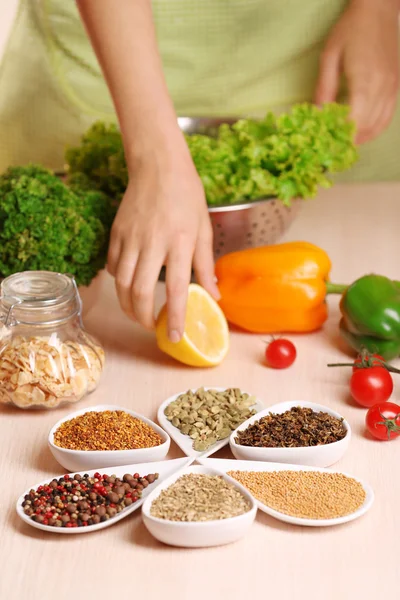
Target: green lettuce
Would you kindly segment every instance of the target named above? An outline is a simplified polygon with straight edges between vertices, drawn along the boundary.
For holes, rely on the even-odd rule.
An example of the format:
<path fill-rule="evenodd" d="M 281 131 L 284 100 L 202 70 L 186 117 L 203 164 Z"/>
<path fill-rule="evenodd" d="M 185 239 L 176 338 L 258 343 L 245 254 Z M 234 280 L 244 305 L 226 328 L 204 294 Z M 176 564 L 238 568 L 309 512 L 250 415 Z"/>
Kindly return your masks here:
<path fill-rule="evenodd" d="M 186 136 L 191 155 L 204 187 L 206 198 L 209 206 L 218 206 L 251 201 L 267 197 L 277 197 L 287 205 L 295 197 L 307 198 L 314 197 L 320 188 L 333 185 L 329 175 L 350 168 L 357 159 L 357 152 L 354 142 L 355 125 L 349 119 L 349 106 L 331 103 L 320 108 L 312 104 L 298 104 L 288 113 L 278 116 L 270 112 L 262 120 L 242 119 L 231 125 L 221 125 L 213 137 L 202 134 Z M 69 150 L 66 155 L 70 175 L 83 174 L 91 181 L 90 186 L 118 200 L 122 198 L 128 182 L 128 176 L 120 133 L 115 126 L 96 123 L 85 135 L 80 146 Z"/>

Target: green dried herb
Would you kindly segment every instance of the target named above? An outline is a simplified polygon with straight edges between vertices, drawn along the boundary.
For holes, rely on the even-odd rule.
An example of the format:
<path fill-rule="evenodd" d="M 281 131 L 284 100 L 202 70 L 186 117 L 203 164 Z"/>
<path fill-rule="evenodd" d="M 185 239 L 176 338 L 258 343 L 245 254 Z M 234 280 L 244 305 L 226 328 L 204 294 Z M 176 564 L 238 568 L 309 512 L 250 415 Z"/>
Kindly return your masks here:
<path fill-rule="evenodd" d="M 150 509 L 151 515 L 157 518 L 173 521 L 186 522 L 200 522 L 230 518 L 246 513 L 251 509 L 250 504 L 240 491 L 232 484 L 225 481 L 223 477 L 219 476 L 191 473 L 182 476 L 174 483 L 162 492 L 153 502 Z"/>
<path fill-rule="evenodd" d="M 347 433 L 343 420 L 334 417 L 325 412 L 315 412 L 310 408 L 294 407 L 281 414 L 271 413 L 252 424 L 243 431 L 239 431 L 235 439 L 236 443 L 243 446 L 276 448 L 305 447 L 329 444 L 343 439 Z"/>
<path fill-rule="evenodd" d="M 193 441 L 193 449 L 201 452 L 205 451 L 218 441 L 226 438 L 242 423 L 256 412 L 249 408 L 255 404 L 255 398 L 243 393 L 238 389 L 228 389 L 222 392 L 214 390 L 205 390 L 201 388 L 195 392 L 190 391 L 180 396 L 166 407 L 164 413 L 168 420 L 185 435 L 190 436 Z"/>

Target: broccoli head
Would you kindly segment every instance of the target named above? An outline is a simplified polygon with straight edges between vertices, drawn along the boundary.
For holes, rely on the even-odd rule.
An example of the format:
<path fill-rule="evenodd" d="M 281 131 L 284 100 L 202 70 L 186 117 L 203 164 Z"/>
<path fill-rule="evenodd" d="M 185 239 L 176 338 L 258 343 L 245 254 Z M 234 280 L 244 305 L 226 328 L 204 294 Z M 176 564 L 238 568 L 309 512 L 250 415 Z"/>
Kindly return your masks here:
<path fill-rule="evenodd" d="M 0 278 L 25 270 L 45 270 L 72 274 L 79 285 L 88 285 L 105 264 L 109 238 L 109 234 L 115 211 L 112 207 L 110 201 L 104 194 L 76 185 L 72 188 L 67 187 L 59 178 L 40 166 L 31 165 L 22 167 L 12 167 L 0 176 Z"/>

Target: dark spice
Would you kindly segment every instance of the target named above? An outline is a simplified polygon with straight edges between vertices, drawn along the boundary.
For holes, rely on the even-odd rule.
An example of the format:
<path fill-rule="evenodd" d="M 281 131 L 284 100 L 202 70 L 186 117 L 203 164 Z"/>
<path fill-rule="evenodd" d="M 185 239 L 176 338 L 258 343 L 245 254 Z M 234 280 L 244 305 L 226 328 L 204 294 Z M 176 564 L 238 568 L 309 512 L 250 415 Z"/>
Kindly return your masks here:
<path fill-rule="evenodd" d="M 55 527 L 84 527 L 108 520 L 138 500 L 142 494 L 142 489 L 158 479 L 158 474 L 152 474 L 142 477 L 137 473 L 124 476 L 125 481 L 128 477 L 132 486 L 123 486 L 120 478 L 112 476 L 112 482 L 109 476 L 96 473 L 91 478 L 86 473 L 83 477 L 70 479 L 69 474 L 60 479 L 41 486 L 25 495 L 22 505 L 26 515 L 36 522 Z M 106 487 L 112 488 L 116 491 L 107 491 Z M 54 482 L 58 483 L 56 487 L 50 484 Z"/>
<path fill-rule="evenodd" d="M 237 434 L 235 440 L 237 444 L 244 446 L 271 448 L 305 447 L 329 444 L 343 439 L 347 433 L 343 420 L 332 416 L 327 413 L 314 411 L 310 408 L 294 407 L 281 414 L 270 413 Z"/>

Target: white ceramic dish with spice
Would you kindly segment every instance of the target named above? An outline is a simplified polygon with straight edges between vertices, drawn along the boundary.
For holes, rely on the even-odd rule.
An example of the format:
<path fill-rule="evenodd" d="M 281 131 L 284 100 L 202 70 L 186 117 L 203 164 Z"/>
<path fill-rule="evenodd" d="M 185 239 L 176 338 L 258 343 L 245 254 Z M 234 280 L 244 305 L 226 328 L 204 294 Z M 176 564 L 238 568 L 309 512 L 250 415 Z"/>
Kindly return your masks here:
<path fill-rule="evenodd" d="M 48 445 L 54 457 L 66 470 L 73 471 L 77 471 L 94 469 L 139 463 L 143 463 L 159 461 L 165 458 L 169 450 L 170 444 L 170 437 L 166 432 L 151 420 L 135 412 L 120 406 L 110 405 L 96 405 L 98 406 L 88 407 L 72 413 L 61 419 L 54 425 L 50 431 L 48 438 Z M 136 418 L 144 422 L 155 430 L 160 436 L 163 443 L 155 447 L 126 450 L 112 450 L 106 451 L 86 450 L 73 450 L 59 447 L 54 442 L 54 434 L 61 424 L 74 418 L 82 415 L 88 412 L 117 411 L 123 411 Z"/>
<path fill-rule="evenodd" d="M 241 485 L 223 473 L 219 472 L 212 468 L 201 466 L 192 466 L 176 472 L 156 487 L 148 496 L 142 507 L 142 515 L 144 523 L 149 532 L 158 540 L 168 545 L 191 548 L 209 547 L 229 544 L 238 540 L 245 536 L 254 521 L 257 510 L 257 504 L 247 490 Z M 235 486 L 249 502 L 250 510 L 242 515 L 224 519 L 202 522 L 181 522 L 171 521 L 154 517 L 150 513 L 152 504 L 162 491 L 170 486 L 184 474 L 191 473 L 213 475 L 220 475 Z"/>
<path fill-rule="evenodd" d="M 200 458 L 199 462 L 205 467 L 220 473 L 225 474 L 231 471 L 264 472 L 289 471 L 309 471 L 335 473 L 340 473 L 356 480 L 363 486 L 366 495 L 364 502 L 360 508 L 354 512 L 344 516 L 331 519 L 310 519 L 295 517 L 278 511 L 264 504 L 264 503 L 255 499 L 259 509 L 274 518 L 287 523 L 303 526 L 322 527 L 340 525 L 354 520 L 364 515 L 371 507 L 374 501 L 374 493 L 370 485 L 354 476 L 347 473 L 330 469 L 298 465 L 288 464 L 240 460 L 218 459 L 208 459 Z"/>
<path fill-rule="evenodd" d="M 346 420 L 342 420 L 347 432 L 343 439 L 329 444 L 307 447 L 273 448 L 265 448 L 245 446 L 238 444 L 235 440 L 239 431 L 242 431 L 263 417 L 271 413 L 280 414 L 289 410 L 294 407 L 311 408 L 314 412 L 325 412 L 338 419 L 343 419 L 341 415 L 325 406 L 308 402 L 295 401 L 280 403 L 267 408 L 250 418 L 242 424 L 231 434 L 229 442 L 232 453 L 238 460 L 265 461 L 279 463 L 283 463 L 303 465 L 318 467 L 328 467 L 340 460 L 345 453 L 349 445 L 351 438 L 351 429 L 349 424 Z"/>
<path fill-rule="evenodd" d="M 37 523 L 25 514 L 22 505 L 25 496 L 32 489 L 36 490 L 39 486 L 47 484 L 55 477 L 59 479 L 60 475 L 49 477 L 45 480 L 32 486 L 21 495 L 16 504 L 17 515 L 27 524 L 35 528 L 52 533 L 63 534 L 77 534 L 88 533 L 109 527 L 130 515 L 140 507 L 152 491 L 166 479 L 176 472 L 188 466 L 192 462 L 188 457 L 166 461 L 128 465 L 117 467 L 113 467 L 111 473 L 109 469 L 82 470 L 79 474 L 82 476 L 86 473 L 92 477 L 96 471 L 101 474 L 113 474 L 121 478 L 127 473 L 133 474 L 137 472 L 142 476 L 152 473 L 158 473 L 159 477 L 155 482 L 143 490 L 142 497 L 130 506 L 125 508 L 114 517 L 106 521 L 84 527 L 67 528 L 63 527 L 56 527 Z M 76 474 L 78 473 L 72 473 L 71 478 Z"/>
<path fill-rule="evenodd" d="M 204 452 L 197 451 L 193 449 L 193 441 L 189 436 L 184 434 L 168 420 L 164 413 L 167 406 L 181 395 L 186 393 L 186 391 L 178 393 L 164 401 L 158 409 L 157 418 L 160 425 L 169 435 L 186 455 L 195 459 L 199 457 L 206 457 L 213 454 L 225 446 L 229 443 L 229 436 L 217 442 Z M 250 407 L 258 413 L 263 410 L 264 406 L 256 397 L 254 406 Z M 216 387 L 205 387 L 204 390 L 214 390 L 222 392 L 230 388 Z M 197 390 L 193 389 L 191 390 L 194 392 Z"/>

